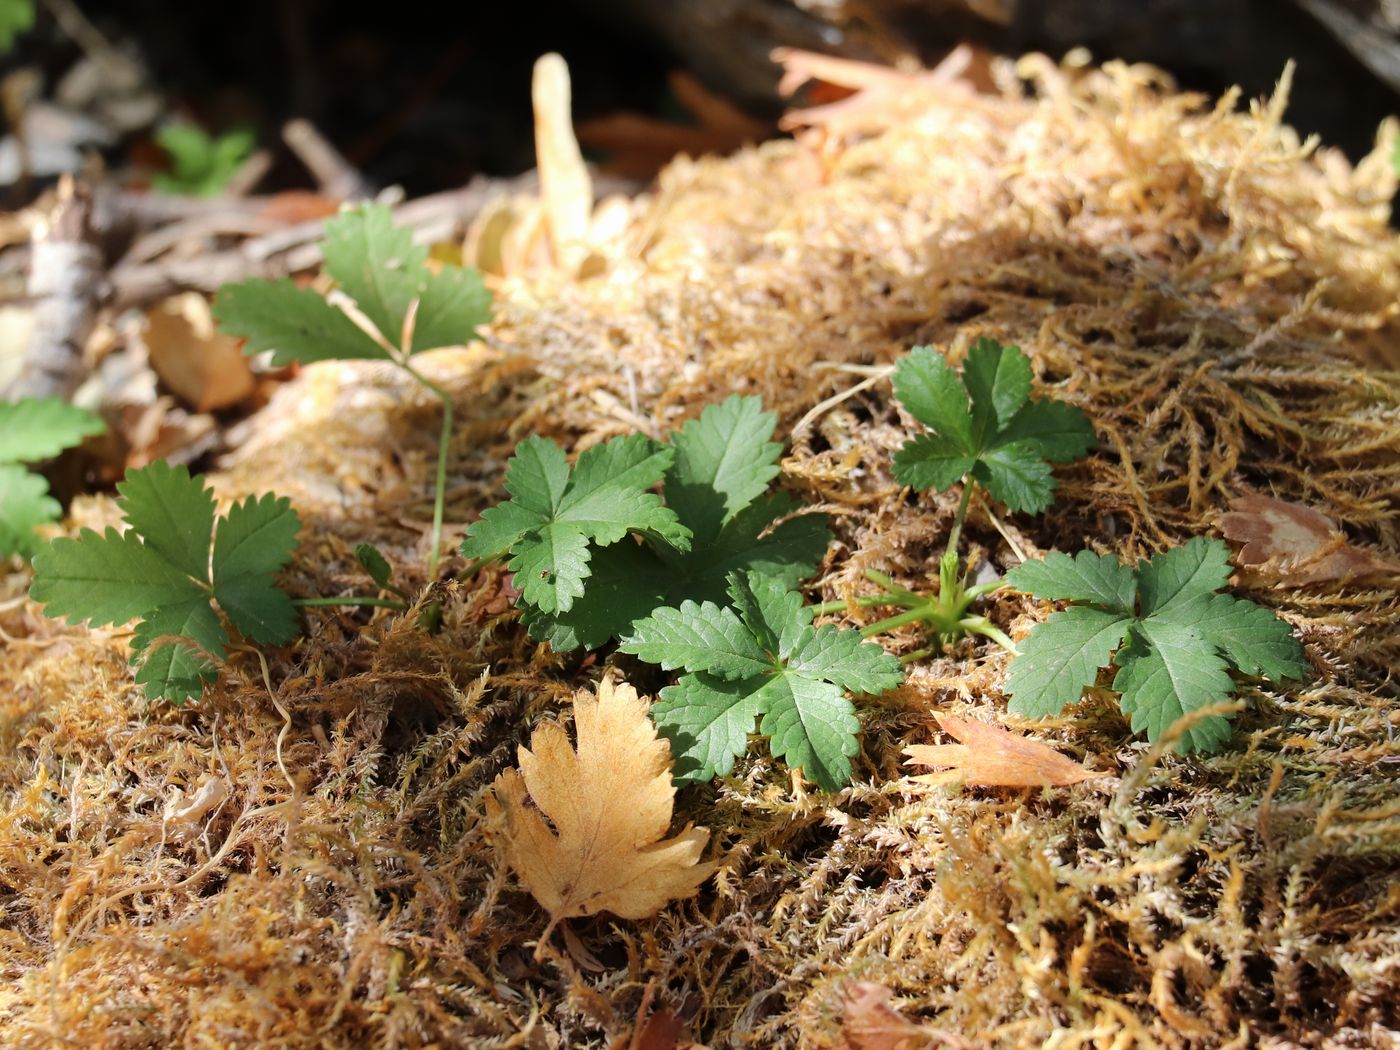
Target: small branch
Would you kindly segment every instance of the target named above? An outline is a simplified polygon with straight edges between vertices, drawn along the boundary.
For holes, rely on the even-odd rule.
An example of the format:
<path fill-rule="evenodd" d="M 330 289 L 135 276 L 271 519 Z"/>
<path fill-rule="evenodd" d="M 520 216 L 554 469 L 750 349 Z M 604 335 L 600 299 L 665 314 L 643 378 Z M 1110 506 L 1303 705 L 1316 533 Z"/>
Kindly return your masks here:
<path fill-rule="evenodd" d="M 360 172 L 354 167 L 334 145 L 329 142 L 311 122 L 304 119 L 293 119 L 282 128 L 282 138 L 288 147 L 314 177 L 322 194 L 333 199 L 345 201 L 365 199 L 373 195 L 373 188 Z"/>

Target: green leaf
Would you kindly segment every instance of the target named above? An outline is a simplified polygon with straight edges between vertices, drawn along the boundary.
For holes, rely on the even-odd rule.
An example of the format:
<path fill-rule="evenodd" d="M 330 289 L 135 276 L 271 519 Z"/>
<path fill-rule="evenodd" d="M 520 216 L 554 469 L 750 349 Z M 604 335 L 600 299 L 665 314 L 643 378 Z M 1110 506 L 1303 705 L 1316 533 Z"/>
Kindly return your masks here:
<path fill-rule="evenodd" d="M 732 771 L 735 758 L 743 754 L 761 708 L 760 691 L 767 679 L 762 676 L 732 681 L 701 673 L 683 676 L 675 685 L 663 689 L 650 712 L 661 733 L 670 741 L 674 760 L 673 777 L 679 783 L 696 783 L 727 775 Z"/>
<path fill-rule="evenodd" d="M 556 652 L 566 652 L 581 647 L 595 649 L 628 632 L 634 623 L 665 605 L 678 605 L 686 596 L 671 600 L 674 578 L 665 565 L 647 548 L 629 539 L 612 545 L 592 550 L 584 593 L 578 597 L 568 611 L 546 614 L 526 604 L 522 611 L 522 620 L 535 640 L 548 641 Z M 711 600 L 724 600 L 722 583 L 718 595 L 706 596 Z"/>
<path fill-rule="evenodd" d="M 1112 684 L 1121 695 L 1120 706 L 1130 716 L 1134 732 L 1146 732 L 1149 741 L 1157 741 L 1182 715 L 1227 699 L 1234 687 L 1225 662 L 1199 632 L 1190 627 L 1157 619 L 1146 619 L 1134 625 L 1131 642 L 1119 652 L 1114 662 L 1120 667 Z M 1189 729 L 1180 740 L 1180 751 L 1214 751 L 1228 738 L 1230 731 L 1227 719 L 1213 715 Z"/>
<path fill-rule="evenodd" d="M 273 584 L 273 577 L 289 561 L 296 544 L 301 522 L 287 499 L 268 494 L 261 497 L 250 497 L 232 505 L 215 530 L 213 561 L 213 587 L 216 600 L 237 629 L 248 638 L 261 644 L 283 644 L 297 633 L 297 620 L 290 598 Z"/>
<path fill-rule="evenodd" d="M 480 271 L 473 267 L 444 266 L 440 271 L 428 277 L 423 287 L 416 315 L 410 353 L 414 354 L 442 347 L 467 345 L 476 338 L 478 328 L 490 322 L 492 315 L 492 295 L 485 285 Z"/>
<path fill-rule="evenodd" d="M 30 559 L 42 544 L 34 530 L 36 526 L 57 520 L 62 508 L 48 493 L 48 485 L 44 478 L 16 464 L 0 464 L 0 559 L 16 554 Z"/>
<path fill-rule="evenodd" d="M 192 478 L 187 468 L 157 461 L 146 467 L 129 471 L 117 488 L 122 497 L 123 517 L 148 547 L 160 554 L 174 567 L 203 583 L 208 583 L 211 537 L 216 507 L 212 490 Z"/>
<path fill-rule="evenodd" d="M 735 680 L 771 672 L 775 665 L 773 656 L 766 652 L 747 624 L 733 610 L 708 603 L 685 602 L 678 608 L 662 608 L 633 624 L 631 633 L 622 639 L 619 649 L 668 670 L 682 668 L 691 672 L 705 672 L 724 679 Z"/>
<path fill-rule="evenodd" d="M 822 680 L 854 693 L 876 695 L 895 689 L 902 683 L 904 675 L 898 658 L 875 644 L 863 641 L 858 632 L 838 629 L 830 624 L 814 629 L 808 628 L 799 634 L 786 657 L 789 669 L 807 677 Z"/>
<path fill-rule="evenodd" d="M 0 0 L 0 52 L 7 51 L 12 47 L 17 36 L 33 27 L 35 16 L 35 6 L 33 0 Z"/>
<path fill-rule="evenodd" d="M 1151 557 L 1138 567 L 1139 591 L 1143 617 L 1166 612 L 1176 605 L 1184 605 L 1219 590 L 1225 586 L 1231 571 L 1228 548 L 1220 541 L 1196 536 L 1185 545 Z"/>
<path fill-rule="evenodd" d="M 971 348 L 964 363 L 962 379 L 971 399 L 975 447 L 984 447 L 999 430 L 1009 424 L 1013 417 L 1026 403 L 1030 394 L 1032 375 L 1030 361 L 1017 346 L 1003 346 L 991 338 L 979 338 Z"/>
<path fill-rule="evenodd" d="M 100 433 L 106 428 L 99 418 L 58 398 L 24 399 L 16 402 L 0 403 L 0 464 L 17 463 L 30 463 L 51 458 L 66 449 L 80 444 L 85 437 Z"/>
<path fill-rule="evenodd" d="M 776 425 L 776 415 L 762 411 L 761 398 L 732 396 L 720 404 L 707 407 L 699 419 L 690 421 L 670 436 L 675 456 L 665 478 L 666 503 L 700 543 L 712 539 L 723 526 L 767 491 L 769 484 L 779 472 L 777 462 L 782 446 L 770 440 Z"/>
<path fill-rule="evenodd" d="M 859 750 L 857 735 L 860 725 L 853 706 L 838 686 L 821 679 L 790 673 L 771 678 L 757 695 L 764 712 L 759 730 L 770 738 L 770 748 L 775 756 L 784 759 L 792 768 L 798 768 L 824 791 L 835 791 L 849 783 L 852 775 L 850 760 Z"/>
<path fill-rule="evenodd" d="M 389 359 L 386 351 L 345 313 L 332 305 L 311 288 L 300 288 L 287 277 L 276 281 L 257 279 L 222 286 L 213 306 L 213 313 L 223 333 L 248 339 L 243 351 L 250 355 L 271 351 L 277 367 L 333 359 Z"/>
<path fill-rule="evenodd" d="M 355 556 L 357 561 L 378 587 L 382 590 L 388 587 L 392 572 L 392 567 L 379 549 L 371 543 L 359 543 L 355 549 Z"/>
<path fill-rule="evenodd" d="M 955 439 L 937 434 L 921 434 L 906 442 L 896 453 L 893 460 L 893 474 L 900 483 L 921 490 L 945 491 L 960 481 L 978 462 L 977 457 L 964 451 Z"/>
<path fill-rule="evenodd" d="M 425 248 L 415 245 L 410 229 L 394 225 L 392 212 L 385 206 L 369 204 L 346 210 L 325 224 L 325 238 L 322 246 L 324 268 L 389 343 L 395 346 L 401 345 L 404 321 L 410 306 L 418 297 L 427 277 Z"/>
<path fill-rule="evenodd" d="M 1081 601 L 1100 606 L 1128 616 L 1134 614 L 1137 582 L 1134 571 L 1114 557 L 1084 550 L 1071 557 L 1061 552 L 1051 552 L 1043 559 L 1026 561 L 1010 570 L 1005 577 L 1006 583 L 1017 590 L 1045 600 Z"/>
<path fill-rule="evenodd" d="M 73 624 L 88 621 L 95 625 L 121 624 L 143 616 L 162 605 L 178 603 L 205 593 L 195 582 L 151 548 L 146 547 L 133 530 L 120 534 L 110 527 L 101 535 L 84 528 L 77 539 L 59 538 L 35 555 L 31 598 L 44 605 L 48 616 L 63 617 Z"/>
<path fill-rule="evenodd" d="M 247 130 L 236 130 L 212 137 L 202 129 L 192 124 L 174 123 L 163 126 L 156 132 L 155 139 L 171 158 L 173 171 L 157 173 L 152 179 L 152 188 L 162 193 L 198 196 L 212 196 L 223 192 L 255 147 L 255 138 Z"/>
<path fill-rule="evenodd" d="M 1154 620 L 1169 619 L 1174 623 L 1194 628 L 1209 643 L 1219 649 L 1228 661 L 1244 674 L 1263 677 L 1276 682 L 1286 679 L 1302 680 L 1310 671 L 1302 647 L 1293 635 L 1289 625 L 1268 610 L 1248 600 L 1236 599 L 1226 594 L 1216 594 L 1209 597 L 1200 597 L 1181 605 L 1176 604 L 1156 614 Z"/>
<path fill-rule="evenodd" d="M 801 594 L 788 587 L 780 580 L 756 574 L 734 573 L 729 579 L 728 592 L 736 610 L 757 643 L 773 659 L 780 658 L 786 660 L 804 631 L 810 633 L 813 611 L 804 606 Z"/>
<path fill-rule="evenodd" d="M 137 627 L 132 640 L 132 649 L 141 655 L 141 663 L 135 678 L 149 697 L 158 697 L 178 703 L 199 696 L 205 684 L 218 676 L 214 660 L 222 658 L 228 645 L 228 635 L 209 602 L 207 595 L 202 592 L 183 601 L 165 605 L 151 612 Z"/>
<path fill-rule="evenodd" d="M 662 505 L 660 497 L 646 490 L 661 481 L 673 458 L 673 450 L 656 444 L 642 434 L 630 434 L 591 447 L 580 456 L 570 478 L 570 484 L 558 504 L 558 517 L 580 529 L 601 545 L 615 542 L 631 531 L 656 538 L 683 550 L 690 547 L 690 530 L 680 524 L 674 512 Z"/>
<path fill-rule="evenodd" d="M 1026 403 L 996 435 L 995 444 L 1003 445 L 1029 441 L 1043 457 L 1053 463 L 1069 462 L 1081 458 L 1096 446 L 1097 438 L 1087 418 L 1079 408 L 1059 401 L 1034 399 Z"/>
<path fill-rule="evenodd" d="M 1079 700 L 1085 688 L 1095 682 L 1099 668 L 1107 666 L 1113 652 L 1122 642 L 1133 620 L 1121 614 L 1084 606 L 1071 606 L 1035 627 L 1019 648 L 1019 655 L 1012 661 L 1004 689 L 1010 698 L 1009 710 L 1020 716 L 1036 718 L 1057 715 L 1068 705 Z"/>
<path fill-rule="evenodd" d="M 897 398 L 909 413 L 943 438 L 948 448 L 954 452 L 968 453 L 973 449 L 973 422 L 966 392 L 958 375 L 938 352 L 927 346 L 914 348 L 896 364 L 893 376 L 893 385 Z"/>
<path fill-rule="evenodd" d="M 1012 510 L 1036 513 L 1043 511 L 1052 501 L 1055 483 L 1048 465 L 1031 442 L 1027 441 L 989 449 L 983 452 L 972 470 L 972 475 L 999 501 Z"/>

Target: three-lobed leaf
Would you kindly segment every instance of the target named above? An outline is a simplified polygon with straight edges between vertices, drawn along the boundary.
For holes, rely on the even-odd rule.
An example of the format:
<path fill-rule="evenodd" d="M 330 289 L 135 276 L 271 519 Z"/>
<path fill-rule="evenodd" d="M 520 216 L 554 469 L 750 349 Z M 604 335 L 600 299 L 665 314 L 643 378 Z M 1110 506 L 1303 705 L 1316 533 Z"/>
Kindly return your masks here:
<path fill-rule="evenodd" d="M 0 403 L 0 559 L 16 554 L 29 559 L 42 546 L 35 527 L 57 520 L 61 510 L 59 503 L 50 495 L 47 480 L 21 465 L 50 458 L 104 429 L 102 421 L 93 414 L 54 397 Z"/>
<path fill-rule="evenodd" d="M 634 623 L 620 648 L 649 662 L 689 672 L 663 692 L 654 712 L 659 728 L 673 742 L 677 780 L 700 781 L 728 773 L 745 749 L 757 716 L 774 753 L 828 791 L 849 783 L 859 723 L 846 692 L 879 693 L 896 687 L 904 678 L 898 660 L 876 645 L 862 642 L 855 631 L 812 627 L 812 610 L 802 604 L 801 595 L 782 580 L 753 573 L 735 574 L 730 578 L 731 609 L 685 601 L 679 608 L 664 608 Z"/>
<path fill-rule="evenodd" d="M 969 351 L 960 377 L 931 347 L 916 347 L 896 365 L 893 382 L 896 395 L 907 411 L 931 431 L 911 438 L 894 456 L 894 474 L 903 483 L 921 489 L 945 490 L 970 474 L 997 499 L 1012 509 L 1038 513 L 1050 504 L 1055 486 L 1049 463 L 1075 460 L 1094 447 L 1096 437 L 1080 409 L 1060 402 L 1031 400 L 1031 365 L 1017 346 L 1004 347 L 991 339 L 978 339 Z"/>
<path fill-rule="evenodd" d="M 1229 669 L 1275 681 L 1304 678 L 1308 667 L 1301 647 L 1285 622 L 1257 604 L 1222 593 L 1230 572 L 1228 551 L 1221 542 L 1199 537 L 1178 548 L 1151 557 L 1133 569 L 1110 557 L 1084 551 L 1072 558 L 1059 553 L 1016 567 L 1006 577 L 1012 587 L 1045 599 L 1077 602 L 1033 629 L 1008 671 L 1007 688 L 1012 712 L 1031 717 L 1051 716 L 1075 701 L 1110 661 L 1118 669 L 1112 683 L 1134 728 L 1155 741 L 1183 716 L 1227 699 L 1235 687 Z M 1209 714 L 1182 729 L 1182 750 L 1214 750 L 1229 736 L 1226 718 Z"/>

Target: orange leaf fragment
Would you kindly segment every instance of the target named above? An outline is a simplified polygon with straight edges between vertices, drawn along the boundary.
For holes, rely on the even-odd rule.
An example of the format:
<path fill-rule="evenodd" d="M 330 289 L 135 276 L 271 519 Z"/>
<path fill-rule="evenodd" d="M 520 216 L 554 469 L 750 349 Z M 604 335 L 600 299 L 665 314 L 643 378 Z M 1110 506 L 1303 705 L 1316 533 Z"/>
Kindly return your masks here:
<path fill-rule="evenodd" d="M 921 1050 L 933 1046 L 943 1046 L 958 1050 L 975 1050 L 978 1044 L 955 1033 L 918 1024 L 910 1020 L 889 1003 L 894 993 L 879 983 L 864 981 L 850 981 L 842 988 L 841 1050 Z"/>
<path fill-rule="evenodd" d="M 950 745 L 910 745 L 903 752 L 910 757 L 905 764 L 952 767 L 940 772 L 910 777 L 912 781 L 936 786 L 951 783 L 982 787 L 1024 787 L 1067 786 L 1102 775 L 1084 768 L 1038 740 L 1013 733 L 1000 726 L 944 714 L 936 717 L 941 727 L 961 743 Z"/>
<path fill-rule="evenodd" d="M 1231 510 L 1220 517 L 1220 529 L 1227 538 L 1242 545 L 1237 562 L 1253 576 L 1298 584 L 1347 581 L 1371 575 L 1400 573 L 1400 563 L 1353 546 L 1332 520 L 1309 506 L 1259 494 L 1250 494 L 1231 501 Z"/>
<path fill-rule="evenodd" d="M 160 378 L 179 398 L 199 412 L 213 411 L 237 404 L 254 392 L 256 380 L 242 351 L 242 340 L 223 334 L 216 329 L 207 298 L 196 292 L 186 292 L 169 297 L 148 312 L 144 334 L 151 365 Z"/>
<path fill-rule="evenodd" d="M 496 845 L 537 901 L 550 912 L 552 922 L 606 911 L 626 919 L 648 918 L 673 899 L 692 896 L 717 865 L 698 860 L 709 838 L 708 830 L 690 826 L 663 840 L 672 820 L 674 794 L 669 743 L 659 737 L 648 715 L 648 704 L 631 686 L 604 680 L 594 696 L 584 691 L 575 696 L 576 752 L 562 726 L 548 723 L 534 730 L 530 749 L 518 749 L 519 770 L 502 772 L 485 804 Z M 526 806 L 526 793 L 535 806 Z"/>

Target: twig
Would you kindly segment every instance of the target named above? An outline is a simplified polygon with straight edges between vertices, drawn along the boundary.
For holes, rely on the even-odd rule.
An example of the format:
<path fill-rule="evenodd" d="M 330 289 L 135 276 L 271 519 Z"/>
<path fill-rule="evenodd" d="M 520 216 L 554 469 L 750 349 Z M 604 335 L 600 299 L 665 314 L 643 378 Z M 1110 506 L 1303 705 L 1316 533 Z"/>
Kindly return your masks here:
<path fill-rule="evenodd" d="M 312 123 L 304 119 L 294 119 L 283 126 L 282 137 L 285 143 L 314 177 L 322 194 L 336 200 L 357 200 L 372 197 L 373 187 L 334 145 L 329 142 Z"/>

